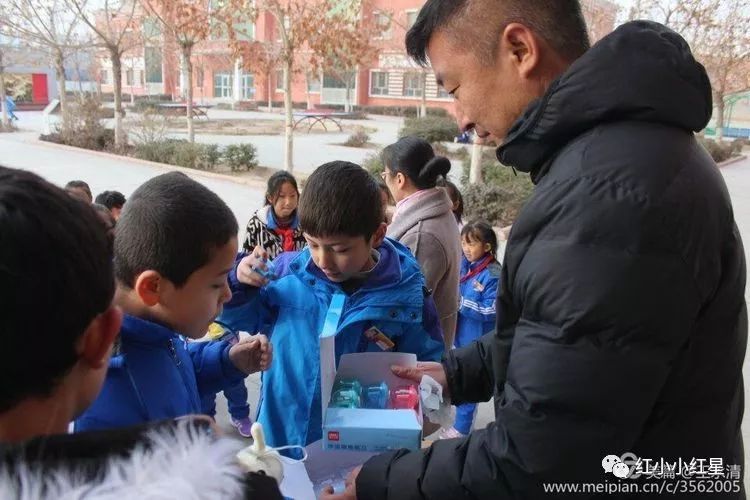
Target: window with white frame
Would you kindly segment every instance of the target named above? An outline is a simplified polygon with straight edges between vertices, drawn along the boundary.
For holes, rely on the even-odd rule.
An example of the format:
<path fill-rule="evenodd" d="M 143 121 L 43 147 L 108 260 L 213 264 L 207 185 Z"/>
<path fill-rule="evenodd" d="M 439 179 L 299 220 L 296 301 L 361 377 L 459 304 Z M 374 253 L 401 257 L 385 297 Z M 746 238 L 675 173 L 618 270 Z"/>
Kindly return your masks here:
<path fill-rule="evenodd" d="M 437 98 L 444 99 L 451 99 L 453 98 L 443 87 L 438 85 L 437 90 Z"/>
<path fill-rule="evenodd" d="M 285 70 L 281 69 L 276 71 L 276 91 L 283 92 L 284 90 L 284 71 Z"/>
<path fill-rule="evenodd" d="M 415 72 L 410 72 L 408 73 L 404 73 L 403 84 L 403 88 L 402 95 L 405 97 L 422 97 L 423 87 L 422 85 L 423 81 L 422 74 Z"/>
<path fill-rule="evenodd" d="M 375 12 L 373 15 L 375 24 L 379 29 L 380 35 L 376 38 L 386 39 L 390 39 L 392 34 L 391 25 L 391 17 L 387 13 L 379 12 Z"/>
<path fill-rule="evenodd" d="M 320 77 L 315 75 L 311 73 L 306 74 L 307 88 L 308 93 L 320 93 L 321 89 L 321 81 Z"/>
<path fill-rule="evenodd" d="M 107 69 L 102 69 L 100 73 L 100 75 L 101 83 L 105 84 L 109 84 L 109 73 Z"/>
<path fill-rule="evenodd" d="M 388 90 L 389 80 L 388 73 L 384 71 L 372 71 L 370 77 L 370 95 L 388 95 Z"/>
<path fill-rule="evenodd" d="M 229 71 L 224 72 L 219 72 L 214 74 L 214 97 L 219 98 L 233 98 L 233 73 Z"/>
<path fill-rule="evenodd" d="M 126 85 L 131 87 L 134 83 L 134 70 L 132 69 L 127 69 L 125 74 L 126 78 Z"/>
<path fill-rule="evenodd" d="M 242 100 L 253 100 L 255 96 L 255 91 L 254 76 L 252 73 L 244 72 L 241 76 L 241 96 Z"/>

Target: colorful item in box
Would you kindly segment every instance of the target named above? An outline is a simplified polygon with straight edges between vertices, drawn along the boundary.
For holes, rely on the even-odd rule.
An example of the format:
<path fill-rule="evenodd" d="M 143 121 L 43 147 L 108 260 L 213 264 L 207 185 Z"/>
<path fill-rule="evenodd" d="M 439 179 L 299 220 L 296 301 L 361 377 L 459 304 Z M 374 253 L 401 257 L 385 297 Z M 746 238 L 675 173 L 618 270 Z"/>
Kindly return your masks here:
<path fill-rule="evenodd" d="M 384 381 L 379 384 L 375 384 L 364 387 L 363 394 L 365 407 L 371 409 L 387 409 L 390 392 L 388 387 Z"/>
<path fill-rule="evenodd" d="M 419 394 L 415 386 L 411 385 L 402 385 L 391 392 L 390 405 L 391 409 L 406 409 L 417 410 L 419 401 Z"/>
<path fill-rule="evenodd" d="M 348 389 L 353 390 L 358 394 L 361 395 L 362 391 L 362 387 L 360 382 L 356 379 L 351 379 L 343 378 L 338 380 L 333 390 L 336 391 L 344 390 Z"/>
<path fill-rule="evenodd" d="M 329 406 L 336 408 L 361 408 L 361 397 L 360 393 L 353 389 L 339 389 L 333 393 Z"/>

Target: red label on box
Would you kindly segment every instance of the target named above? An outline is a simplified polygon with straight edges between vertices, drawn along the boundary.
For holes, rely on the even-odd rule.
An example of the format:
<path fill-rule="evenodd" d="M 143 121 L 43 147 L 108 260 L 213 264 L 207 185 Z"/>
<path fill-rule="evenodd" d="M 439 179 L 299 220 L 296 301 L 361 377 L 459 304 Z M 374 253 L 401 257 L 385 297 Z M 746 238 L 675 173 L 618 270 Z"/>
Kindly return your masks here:
<path fill-rule="evenodd" d="M 331 441 L 339 441 L 339 432 L 335 431 L 329 431 L 328 434 L 328 440 Z"/>

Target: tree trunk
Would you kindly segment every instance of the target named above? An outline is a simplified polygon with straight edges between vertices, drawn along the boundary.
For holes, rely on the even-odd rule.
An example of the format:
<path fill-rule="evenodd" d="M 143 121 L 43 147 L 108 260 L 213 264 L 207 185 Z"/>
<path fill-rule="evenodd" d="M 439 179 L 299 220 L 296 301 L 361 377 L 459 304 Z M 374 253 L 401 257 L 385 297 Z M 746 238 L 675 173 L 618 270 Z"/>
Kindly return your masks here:
<path fill-rule="evenodd" d="M 422 74 L 422 78 L 421 87 L 422 85 L 420 112 L 420 117 L 424 119 L 427 115 L 426 91 L 427 73 L 423 69 Z"/>
<path fill-rule="evenodd" d="M 271 113 L 273 108 L 272 97 L 273 99 L 272 84 L 272 72 L 269 70 L 267 74 L 267 88 L 268 108 L 268 112 Z"/>
<path fill-rule="evenodd" d="M 68 120 L 67 109 L 67 99 L 65 85 L 64 58 L 61 50 L 56 50 L 54 61 L 59 95 L 60 111 L 62 119 L 62 125 L 64 129 L 68 125 L 67 120 Z"/>
<path fill-rule="evenodd" d="M 183 46 L 183 53 L 185 73 L 184 77 L 185 87 L 183 93 L 186 97 L 186 113 L 188 136 L 188 140 L 191 144 L 195 142 L 194 135 L 193 108 L 192 62 L 191 59 L 191 46 Z"/>
<path fill-rule="evenodd" d="M 724 96 L 716 94 L 715 98 L 716 106 L 716 119 L 715 136 L 717 141 L 723 140 L 724 134 L 724 129 L 725 107 Z"/>
<path fill-rule="evenodd" d="M 347 75 L 346 80 L 346 85 L 345 108 L 345 112 L 349 113 L 352 109 L 351 98 L 351 80 Z"/>
<path fill-rule="evenodd" d="M 293 172 L 293 118 L 292 85 L 292 59 L 288 58 L 285 62 L 284 81 L 284 86 L 285 94 L 284 98 L 286 119 L 285 122 L 285 144 L 284 169 L 289 172 Z"/>
<path fill-rule="evenodd" d="M 115 142 L 115 146 L 119 148 L 125 145 L 127 141 L 124 133 L 123 126 L 122 93 L 122 68 L 121 55 L 118 49 L 114 48 L 110 48 L 109 50 L 112 63 L 113 75 L 114 112 L 114 118 L 115 124 L 114 128 Z"/>
<path fill-rule="evenodd" d="M 8 128 L 10 127 L 9 114 L 8 115 L 7 104 L 5 98 L 6 89 L 5 88 L 5 76 L 2 59 L 2 54 L 0 51 L 0 107 L 2 110 L 2 122 L 3 127 Z"/>
<path fill-rule="evenodd" d="M 469 184 L 473 185 L 483 183 L 482 174 L 482 141 L 475 134 L 474 137 L 472 148 L 470 168 L 469 179 Z"/>

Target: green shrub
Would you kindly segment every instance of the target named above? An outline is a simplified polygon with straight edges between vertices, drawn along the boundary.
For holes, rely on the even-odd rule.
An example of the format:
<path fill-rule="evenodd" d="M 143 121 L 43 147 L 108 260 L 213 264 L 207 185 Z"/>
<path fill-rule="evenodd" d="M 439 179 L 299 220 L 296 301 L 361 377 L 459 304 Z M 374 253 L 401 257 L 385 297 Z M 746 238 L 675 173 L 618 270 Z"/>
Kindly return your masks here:
<path fill-rule="evenodd" d="M 720 163 L 738 155 L 741 149 L 738 149 L 736 143 L 728 143 L 721 141 L 717 141 L 712 139 L 708 139 L 704 137 L 698 136 L 698 140 L 716 163 Z"/>
<path fill-rule="evenodd" d="M 462 182 L 463 187 L 461 191 L 464 197 L 465 215 L 466 220 L 481 218 L 485 219 L 494 225 L 503 227 L 513 223 L 524 203 L 528 200 L 534 189 L 533 184 L 527 174 L 517 174 L 509 167 L 499 164 L 495 156 L 494 150 L 490 148 L 484 148 L 481 161 L 483 183 L 474 185 L 468 185 L 469 172 L 471 163 L 470 155 L 463 162 Z"/>
<path fill-rule="evenodd" d="M 162 163 L 173 164 L 176 149 L 182 144 L 187 143 L 187 140 L 167 139 L 166 140 L 143 143 L 135 145 L 134 156 L 140 159 Z"/>
<path fill-rule="evenodd" d="M 188 141 L 184 141 L 175 148 L 171 163 L 183 167 L 197 169 L 202 169 L 203 165 L 201 161 L 204 148 L 202 144 L 190 143 Z"/>
<path fill-rule="evenodd" d="M 191 143 L 186 140 L 179 139 L 165 139 L 167 140 L 135 144 L 133 155 L 140 159 L 190 168 L 204 170 L 213 170 L 219 162 L 221 155 L 218 145 L 212 144 Z"/>
<path fill-rule="evenodd" d="M 345 141 L 343 145 L 350 147 L 361 148 L 366 146 L 370 140 L 370 136 L 366 132 L 364 128 L 358 126 L 353 134 Z"/>
<path fill-rule="evenodd" d="M 424 118 L 407 118 L 403 127 L 399 133 L 399 137 L 412 136 L 419 137 L 431 143 L 443 141 L 451 141 L 460 133 L 456 122 L 453 118 L 445 117 L 428 117 Z"/>
<path fill-rule="evenodd" d="M 382 162 L 382 151 L 379 150 L 370 154 L 363 159 L 362 167 L 370 173 L 374 177 L 379 181 L 381 180 L 380 174 L 384 171 L 384 166 Z"/>
<path fill-rule="evenodd" d="M 224 164 L 230 167 L 231 171 L 236 172 L 244 170 L 248 171 L 258 166 L 256 148 L 251 144 L 233 144 L 226 147 L 223 153 L 223 160 Z"/>
<path fill-rule="evenodd" d="M 159 104 L 163 102 L 158 100 L 137 100 L 131 107 L 132 111 L 139 113 L 143 113 L 149 111 L 160 111 Z"/>
<path fill-rule="evenodd" d="M 203 169 L 208 170 L 214 170 L 221 160 L 222 154 L 218 145 L 216 144 L 203 144 L 203 149 L 200 156 L 200 163 Z"/>

